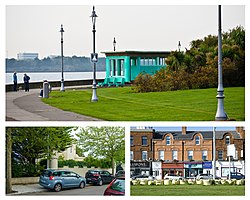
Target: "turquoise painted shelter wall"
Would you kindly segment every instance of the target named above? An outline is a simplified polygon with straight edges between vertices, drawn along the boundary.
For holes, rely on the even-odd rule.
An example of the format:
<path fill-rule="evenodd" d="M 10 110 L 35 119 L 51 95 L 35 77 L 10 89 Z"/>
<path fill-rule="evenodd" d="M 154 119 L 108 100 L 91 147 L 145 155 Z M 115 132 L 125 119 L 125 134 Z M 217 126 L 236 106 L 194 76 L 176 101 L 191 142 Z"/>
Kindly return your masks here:
<path fill-rule="evenodd" d="M 141 73 L 145 73 L 153 75 L 154 74 L 159 70 L 164 67 L 166 67 L 165 60 L 168 54 L 168 52 L 116 52 L 107 52 L 109 53 L 106 57 L 106 76 L 105 80 L 103 84 L 107 85 L 110 84 L 122 84 L 126 82 L 130 82 L 136 79 L 137 76 Z"/>

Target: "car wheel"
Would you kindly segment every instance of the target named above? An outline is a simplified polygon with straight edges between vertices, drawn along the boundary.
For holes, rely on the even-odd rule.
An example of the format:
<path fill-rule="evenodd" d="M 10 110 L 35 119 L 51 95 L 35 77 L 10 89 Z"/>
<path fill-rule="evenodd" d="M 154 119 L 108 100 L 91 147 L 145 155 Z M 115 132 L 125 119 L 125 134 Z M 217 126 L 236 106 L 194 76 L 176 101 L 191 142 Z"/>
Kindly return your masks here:
<path fill-rule="evenodd" d="M 79 187 L 82 189 L 85 188 L 85 182 L 83 181 L 81 182 Z"/>
<path fill-rule="evenodd" d="M 99 186 L 102 186 L 103 184 L 103 182 L 101 178 L 98 183 Z"/>
<path fill-rule="evenodd" d="M 59 183 L 57 183 L 54 187 L 54 191 L 56 192 L 60 192 L 62 189 L 62 185 Z"/>

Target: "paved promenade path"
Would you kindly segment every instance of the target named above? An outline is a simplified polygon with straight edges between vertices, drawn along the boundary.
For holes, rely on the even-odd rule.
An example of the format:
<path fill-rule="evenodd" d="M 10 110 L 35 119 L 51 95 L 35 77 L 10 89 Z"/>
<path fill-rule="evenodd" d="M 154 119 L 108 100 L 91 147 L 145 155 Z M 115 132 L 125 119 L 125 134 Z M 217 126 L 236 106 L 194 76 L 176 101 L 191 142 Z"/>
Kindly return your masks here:
<path fill-rule="evenodd" d="M 6 120 L 9 121 L 98 121 L 101 119 L 98 119 L 78 114 L 66 111 L 64 111 L 48 105 L 42 102 L 39 96 L 40 89 L 33 89 L 28 92 L 21 91 L 15 92 L 6 92 Z"/>

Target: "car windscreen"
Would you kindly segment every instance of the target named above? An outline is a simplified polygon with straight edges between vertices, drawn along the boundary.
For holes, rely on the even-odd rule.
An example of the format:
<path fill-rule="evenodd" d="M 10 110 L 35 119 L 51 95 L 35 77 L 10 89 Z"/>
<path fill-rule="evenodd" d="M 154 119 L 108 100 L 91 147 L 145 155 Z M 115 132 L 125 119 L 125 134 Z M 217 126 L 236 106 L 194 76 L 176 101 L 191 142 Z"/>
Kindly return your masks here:
<path fill-rule="evenodd" d="M 121 192 L 125 192 L 125 180 L 123 179 L 119 179 L 115 180 L 113 184 L 112 184 L 110 188 L 113 190 Z"/>

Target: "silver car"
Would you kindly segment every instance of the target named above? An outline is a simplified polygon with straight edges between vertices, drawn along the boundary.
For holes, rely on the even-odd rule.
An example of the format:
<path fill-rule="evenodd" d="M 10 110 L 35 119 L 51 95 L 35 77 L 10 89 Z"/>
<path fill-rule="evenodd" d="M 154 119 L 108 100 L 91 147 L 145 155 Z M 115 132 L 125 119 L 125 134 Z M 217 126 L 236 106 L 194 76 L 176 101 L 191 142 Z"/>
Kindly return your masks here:
<path fill-rule="evenodd" d="M 69 188 L 75 188 L 79 187 L 80 188 L 84 188 L 86 184 L 86 179 L 75 173 L 75 172 L 63 170 L 44 170 L 40 176 L 39 183 L 39 184 L 45 188 L 53 190 L 57 192 L 61 191 L 62 189 Z"/>

